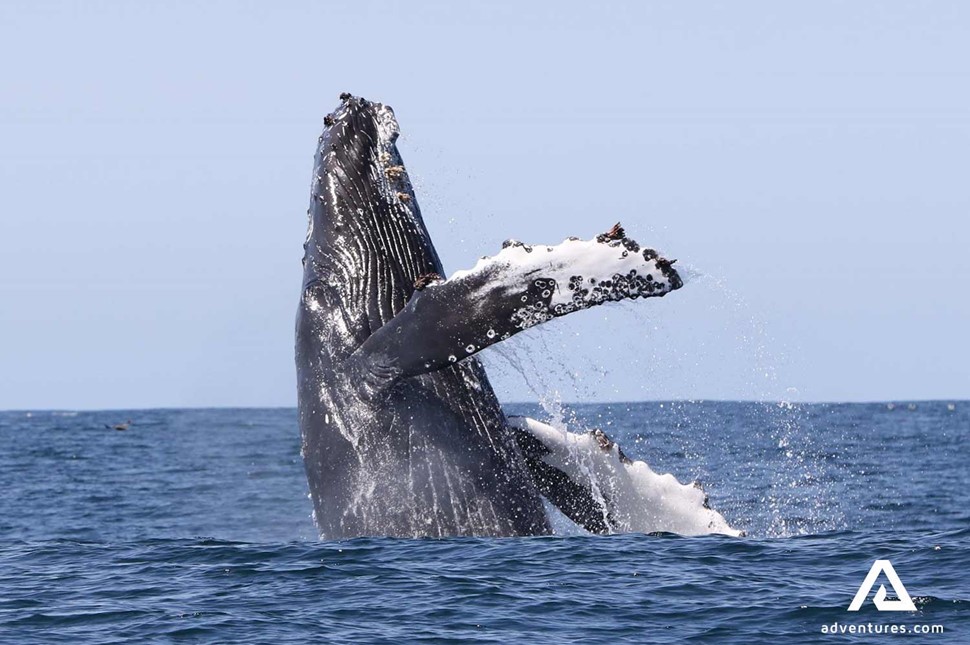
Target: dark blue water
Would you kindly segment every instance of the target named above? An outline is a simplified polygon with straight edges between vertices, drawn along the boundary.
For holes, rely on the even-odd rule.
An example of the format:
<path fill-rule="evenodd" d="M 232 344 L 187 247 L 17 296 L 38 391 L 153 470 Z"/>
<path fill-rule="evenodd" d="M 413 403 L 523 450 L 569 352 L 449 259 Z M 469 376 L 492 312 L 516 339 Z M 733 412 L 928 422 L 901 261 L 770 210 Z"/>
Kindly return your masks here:
<path fill-rule="evenodd" d="M 906 642 L 970 642 L 970 402 L 799 406 L 708 402 L 576 406 L 567 410 L 576 421 L 606 429 L 630 455 L 683 480 L 702 479 L 715 507 L 749 538 L 634 535 L 442 540 L 363 539 L 318 543 L 311 521 L 294 410 L 179 410 L 0 413 L 0 641 L 7 643 L 58 642 L 388 642 L 657 642 L 749 643 L 899 640 L 899 636 L 825 636 L 822 626 L 943 626 L 944 634 L 908 636 Z M 876 558 L 890 559 L 917 607 L 917 612 L 879 612 L 869 600 L 857 614 L 845 611 Z M 130 418 L 134 424 L 124 433 L 103 427 Z M 537 407 L 509 406 L 512 412 L 546 416 Z"/>

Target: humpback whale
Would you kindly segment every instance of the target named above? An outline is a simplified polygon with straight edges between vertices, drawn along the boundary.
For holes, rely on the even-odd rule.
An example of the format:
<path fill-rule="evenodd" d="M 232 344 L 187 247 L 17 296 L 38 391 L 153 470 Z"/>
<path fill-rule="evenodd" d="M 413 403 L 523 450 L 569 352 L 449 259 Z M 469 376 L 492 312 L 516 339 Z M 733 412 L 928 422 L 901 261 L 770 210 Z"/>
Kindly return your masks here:
<path fill-rule="evenodd" d="M 543 496 L 588 530 L 603 533 L 623 528 L 616 506 L 604 503 L 582 468 L 570 467 L 568 454 L 539 426 L 506 418 L 476 354 L 488 346 L 557 317 L 610 301 L 663 296 L 683 285 L 671 261 L 629 239 L 619 224 L 593 239 L 570 238 L 557 245 L 531 245 L 509 240 L 498 253 L 447 277 L 423 221 L 416 197 L 396 144 L 399 128 L 391 107 L 343 93 L 339 107 L 327 117 L 315 152 L 295 344 L 302 451 L 317 527 L 325 540 L 370 535 L 403 536 L 506 536 L 547 534 L 551 531 Z"/>

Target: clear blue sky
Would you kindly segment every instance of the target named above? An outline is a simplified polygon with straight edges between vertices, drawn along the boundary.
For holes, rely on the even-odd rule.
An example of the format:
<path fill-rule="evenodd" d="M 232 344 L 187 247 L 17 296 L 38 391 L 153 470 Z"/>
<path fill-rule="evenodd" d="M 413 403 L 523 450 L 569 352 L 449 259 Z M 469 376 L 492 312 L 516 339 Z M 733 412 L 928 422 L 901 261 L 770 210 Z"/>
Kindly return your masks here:
<path fill-rule="evenodd" d="M 970 5 L 961 2 L 647 3 L 461 3 L 7 2 L 0 4 L 0 389 L 0 409 L 294 405 L 295 387 L 292 346 L 312 154 L 324 117 L 344 90 L 393 105 L 404 132 L 399 147 L 416 182 L 422 210 L 449 272 L 469 266 L 509 237 L 537 243 L 593 235 L 621 219 L 630 235 L 706 275 L 667 298 L 576 314 L 487 360 L 503 400 L 534 400 L 526 381 L 560 391 L 564 399 L 751 398 L 854 400 L 970 397 Z"/>

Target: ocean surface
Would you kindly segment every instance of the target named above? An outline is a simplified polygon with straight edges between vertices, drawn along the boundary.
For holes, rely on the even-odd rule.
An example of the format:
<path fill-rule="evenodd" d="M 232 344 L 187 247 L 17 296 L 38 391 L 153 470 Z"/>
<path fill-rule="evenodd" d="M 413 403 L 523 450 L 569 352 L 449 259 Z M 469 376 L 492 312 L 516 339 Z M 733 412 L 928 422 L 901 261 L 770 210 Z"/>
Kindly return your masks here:
<path fill-rule="evenodd" d="M 557 517 L 558 536 L 496 539 L 361 539 L 321 543 L 312 523 L 294 409 L 126 410 L 98 412 L 0 411 L 0 643 L 184 643 L 422 642 L 731 643 L 900 642 L 970 643 L 970 401 L 803 405 L 724 402 L 655 402 L 566 406 L 561 412 L 570 429 L 601 427 L 631 456 L 683 481 L 702 480 L 712 505 L 748 537 L 681 537 L 669 534 L 589 536 Z M 915 604 L 916 612 L 878 611 L 871 600 L 880 584 L 892 584 L 882 575 L 858 613 L 846 611 L 876 558 L 889 560 Z M 508 412 L 548 420 L 551 414 L 537 406 L 509 405 Z M 943 634 L 878 635 L 877 629 L 937 630 Z M 831 636 L 823 631 L 851 628 L 868 633 Z M 105 428 L 132 419 L 126 432 Z"/>

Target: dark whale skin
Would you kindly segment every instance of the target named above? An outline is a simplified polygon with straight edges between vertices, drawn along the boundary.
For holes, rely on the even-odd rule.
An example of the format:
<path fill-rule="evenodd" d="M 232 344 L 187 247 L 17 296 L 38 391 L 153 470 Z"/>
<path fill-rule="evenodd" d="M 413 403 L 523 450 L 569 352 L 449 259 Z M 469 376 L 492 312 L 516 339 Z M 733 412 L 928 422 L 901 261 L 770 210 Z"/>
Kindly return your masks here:
<path fill-rule="evenodd" d="M 400 379 L 395 364 L 368 364 L 363 370 L 348 358 L 408 304 L 420 276 L 445 273 L 423 222 L 416 199 L 396 147 L 397 125 L 390 107 L 343 94 L 341 106 L 328 117 L 315 154 L 301 296 L 296 321 L 296 358 L 302 451 L 317 525 L 324 540 L 373 535 L 410 537 L 539 535 L 551 532 L 543 504 L 480 362 L 473 356 L 435 371 Z M 435 326 L 431 324 L 419 331 L 425 344 L 435 342 Z"/>

